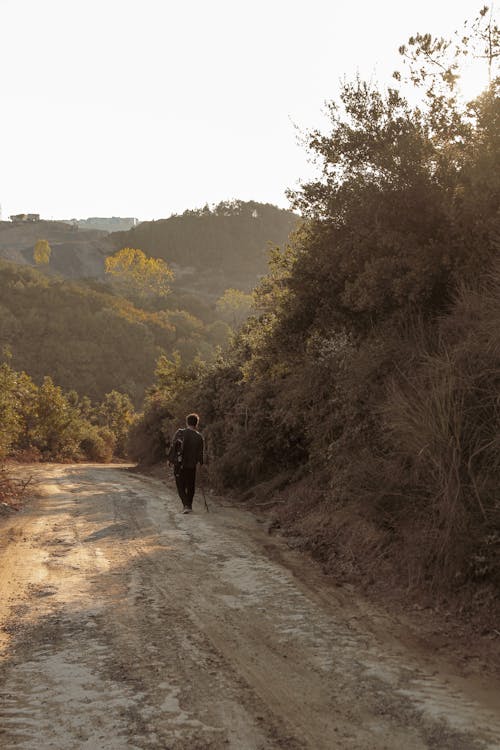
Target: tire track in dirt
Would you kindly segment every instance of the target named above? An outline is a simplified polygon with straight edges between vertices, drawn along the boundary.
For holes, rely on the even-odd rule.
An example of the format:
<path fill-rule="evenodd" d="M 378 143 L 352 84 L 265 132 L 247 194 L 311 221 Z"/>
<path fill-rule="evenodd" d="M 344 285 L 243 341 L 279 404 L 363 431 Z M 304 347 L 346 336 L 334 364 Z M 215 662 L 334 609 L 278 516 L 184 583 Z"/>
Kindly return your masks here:
<path fill-rule="evenodd" d="M 0 745 L 4 750 L 141 748 L 267 750 L 280 747 L 290 750 L 494 750 L 500 748 L 500 714 L 498 684 L 484 682 L 482 694 L 473 684 L 435 670 L 388 635 L 381 638 L 364 607 L 318 582 L 317 588 L 278 561 L 282 541 L 269 538 L 248 513 L 214 506 L 211 514 L 180 515 L 176 498 L 162 483 L 107 466 L 49 466 L 38 469 L 38 479 L 46 483 L 44 496 L 12 524 L 10 538 L 0 551 L 0 621 L 4 628 L 0 669 Z"/>

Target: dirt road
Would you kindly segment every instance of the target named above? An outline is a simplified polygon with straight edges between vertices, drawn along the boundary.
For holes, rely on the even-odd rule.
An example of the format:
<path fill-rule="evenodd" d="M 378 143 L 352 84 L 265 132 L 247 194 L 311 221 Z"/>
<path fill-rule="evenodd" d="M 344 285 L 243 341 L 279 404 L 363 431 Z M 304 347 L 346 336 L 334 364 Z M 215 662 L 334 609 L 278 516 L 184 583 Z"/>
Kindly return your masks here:
<path fill-rule="evenodd" d="M 48 465 L 34 469 L 41 495 L 25 511 L 2 523 L 0 554 L 0 747 L 4 750 L 71 750 L 186 749 L 287 750 L 491 750 L 500 748 L 500 685 L 447 672 L 432 656 L 407 647 L 394 633 L 391 617 L 378 614 L 346 591 L 325 583 L 316 569 L 267 532 L 252 514 L 216 505 L 206 514 L 200 502 L 194 515 L 181 515 L 176 497 L 163 483 L 116 467 Z"/>

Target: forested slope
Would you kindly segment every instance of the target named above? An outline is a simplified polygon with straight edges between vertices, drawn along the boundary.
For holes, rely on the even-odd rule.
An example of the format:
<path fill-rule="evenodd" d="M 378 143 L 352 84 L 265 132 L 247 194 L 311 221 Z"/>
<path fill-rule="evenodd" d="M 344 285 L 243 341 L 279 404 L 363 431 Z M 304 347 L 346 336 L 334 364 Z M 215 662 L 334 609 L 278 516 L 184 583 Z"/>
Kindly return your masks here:
<path fill-rule="evenodd" d="M 283 246 L 298 219 L 296 214 L 269 204 L 236 200 L 221 203 L 214 207 L 192 210 L 160 220 L 143 222 L 129 231 L 109 234 L 95 230 L 84 230 L 63 221 L 41 221 L 25 223 L 0 222 L 0 258 L 20 264 L 33 265 L 33 249 L 38 240 L 47 240 L 51 249 L 50 262 L 41 269 L 50 275 L 57 274 L 70 279 L 105 277 L 105 258 L 123 247 L 138 248 L 153 257 L 165 259 L 175 270 L 174 288 L 184 292 L 195 291 L 212 300 L 232 286 L 249 291 L 255 284 L 259 276 L 266 272 L 269 246 Z"/>
<path fill-rule="evenodd" d="M 64 389 L 72 389 L 95 400 L 114 389 L 127 393 L 137 405 L 143 396 L 145 387 L 152 381 L 157 359 L 163 354 L 178 351 L 188 362 L 198 354 L 209 357 L 214 345 L 218 343 L 219 332 L 186 312 L 176 310 L 152 312 L 137 308 L 130 302 L 112 293 L 110 289 L 97 283 L 72 282 L 51 278 L 32 269 L 0 261 L 0 346 L 3 354 L 16 370 L 25 371 L 39 384 L 47 374 Z"/>
<path fill-rule="evenodd" d="M 175 287 L 198 291 L 204 295 L 220 296 L 227 288 L 232 287 L 248 290 L 254 286 L 259 276 L 266 273 L 269 245 L 283 246 L 298 220 L 297 215 L 272 205 L 255 202 L 232 201 L 221 203 L 214 207 L 188 211 L 170 218 L 151 222 L 143 222 L 128 232 L 114 233 L 108 237 L 116 249 L 127 246 L 139 248 L 150 255 L 164 259 L 176 269 Z"/>
<path fill-rule="evenodd" d="M 290 213 L 263 204 L 234 202 L 145 226 L 115 239 L 119 252 L 112 256 L 114 245 L 101 233 L 83 232 L 63 222 L 4 223 L 0 224 L 0 255 L 11 260 L 0 260 L 0 415 L 1 419 L 0 456 L 19 455 L 31 458 L 108 460 L 113 454 L 124 455 L 125 432 L 133 418 L 133 406 L 138 406 L 156 374 L 179 366 L 196 372 L 202 362 L 214 361 L 218 347 L 227 343 L 233 327 L 248 314 L 252 298 L 233 286 L 251 286 L 266 265 L 269 242 L 283 243 L 296 218 Z M 158 239 L 169 261 L 175 259 L 180 280 L 176 288 L 169 264 L 144 254 L 136 244 L 156 253 Z M 207 281 L 206 293 L 198 296 L 196 289 Z M 200 272 L 187 267 L 192 262 Z"/>
<path fill-rule="evenodd" d="M 200 410 L 207 440 L 212 480 L 217 487 L 281 501 L 276 513 L 282 525 L 342 578 L 455 597 L 460 607 L 493 612 L 500 588 L 500 412 L 498 394 L 500 379 L 500 79 L 495 76 L 500 33 L 489 15 L 483 11 L 471 27 L 475 32 L 450 44 L 426 35 L 413 37 L 400 51 L 409 67 L 396 77 L 421 91 L 419 106 L 412 105 L 397 82 L 386 91 L 359 80 L 343 84 L 339 99 L 329 105 L 330 130 L 308 134 L 311 151 L 321 167 L 319 176 L 290 197 L 305 219 L 286 250 L 274 253 L 270 271 L 256 289 L 257 313 L 243 328 L 225 358 L 196 374 L 181 367 L 159 372 L 155 388 L 150 391 L 143 420 L 131 432 L 131 450 L 139 460 L 153 457 L 152 434 L 161 447 L 186 411 Z M 475 101 L 463 103 L 456 94 L 457 64 L 456 48 L 488 61 L 491 85 Z M 484 39 L 493 39 L 497 47 L 483 51 Z"/>

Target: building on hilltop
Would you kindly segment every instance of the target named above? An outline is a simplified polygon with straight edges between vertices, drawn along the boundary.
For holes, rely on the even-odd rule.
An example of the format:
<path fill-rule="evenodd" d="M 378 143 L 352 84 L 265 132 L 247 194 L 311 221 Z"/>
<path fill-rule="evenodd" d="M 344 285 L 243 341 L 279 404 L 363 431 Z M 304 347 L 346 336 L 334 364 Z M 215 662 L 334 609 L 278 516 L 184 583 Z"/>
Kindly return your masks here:
<path fill-rule="evenodd" d="M 22 223 L 35 222 L 40 221 L 40 214 L 25 213 L 21 213 L 23 214 L 12 215 L 8 218 L 14 223 Z"/>
<path fill-rule="evenodd" d="M 127 231 L 138 224 L 138 219 L 130 217 L 89 217 L 91 218 L 77 220 L 73 220 L 73 223 L 81 229 L 96 229 L 110 232 Z"/>

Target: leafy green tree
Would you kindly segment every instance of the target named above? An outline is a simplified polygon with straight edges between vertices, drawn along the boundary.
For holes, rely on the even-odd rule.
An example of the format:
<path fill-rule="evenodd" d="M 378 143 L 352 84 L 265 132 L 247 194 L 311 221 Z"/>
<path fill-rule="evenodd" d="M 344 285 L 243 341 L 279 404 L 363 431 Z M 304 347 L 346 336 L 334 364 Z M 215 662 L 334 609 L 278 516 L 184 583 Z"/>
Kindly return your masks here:
<path fill-rule="evenodd" d="M 170 359 L 163 355 L 158 360 L 155 372 L 156 381 L 154 389 L 161 392 L 167 400 L 173 400 L 184 384 L 185 380 L 181 358 L 176 350 Z"/>
<path fill-rule="evenodd" d="M 221 318 L 227 322 L 235 329 L 240 326 L 250 313 L 253 302 L 253 296 L 237 289 L 229 288 L 224 293 L 216 302 L 216 309 Z"/>
<path fill-rule="evenodd" d="M 207 333 L 211 342 L 219 347 L 224 347 L 229 343 L 232 331 L 231 327 L 228 324 L 221 320 L 217 320 L 207 326 Z"/>
<path fill-rule="evenodd" d="M 135 412 L 130 397 L 126 394 L 114 390 L 105 395 L 104 399 L 97 409 L 96 412 L 98 424 L 108 428 L 114 436 L 115 448 L 117 455 L 124 457 L 127 438 L 130 427 L 134 420 Z"/>
<path fill-rule="evenodd" d="M 64 396 L 61 388 L 55 385 L 50 377 L 45 377 L 42 384 L 38 390 L 36 408 L 38 420 L 33 433 L 33 442 L 42 452 L 51 455 L 57 455 L 65 442 L 75 417 L 75 413 Z"/>
<path fill-rule="evenodd" d="M 18 375 L 5 363 L 0 366 L 0 460 L 2 460 L 7 456 L 22 430 L 22 425 L 17 403 L 16 394 L 18 382 Z"/>
<path fill-rule="evenodd" d="M 17 338 L 18 338 L 21 333 L 21 326 L 15 315 L 11 312 L 9 308 L 4 305 L 0 304 L 0 341 L 3 347 L 8 345 Z"/>
<path fill-rule="evenodd" d="M 14 371 L 7 363 L 0 365 L 0 461 L 9 456 L 29 456 L 30 460 L 41 458 L 47 460 L 76 460 L 109 461 L 113 456 L 117 443 L 117 437 L 123 441 L 130 419 L 125 417 L 125 408 L 131 408 L 130 400 L 118 393 L 119 398 L 110 393 L 107 401 L 110 417 L 113 421 L 113 429 L 105 425 L 92 424 L 90 420 L 95 418 L 95 411 L 86 397 L 80 400 L 75 390 L 66 394 L 47 377 L 39 388 L 27 374 Z"/>
<path fill-rule="evenodd" d="M 95 425 L 88 424 L 84 426 L 80 443 L 80 447 L 87 459 L 94 462 L 106 463 L 111 461 L 115 452 L 115 437 L 113 432 L 107 427 L 99 427 Z"/>
<path fill-rule="evenodd" d="M 494 85 L 470 106 L 462 109 L 452 95 L 443 106 L 431 98 L 428 106 L 412 107 L 395 88 L 384 94 L 365 83 L 344 84 L 340 97 L 342 106 L 330 104 L 331 128 L 328 134 L 310 133 L 310 147 L 322 165 L 322 176 L 290 196 L 308 219 L 297 242 L 297 260 L 288 285 L 294 297 L 287 315 L 291 331 L 314 324 L 329 327 L 335 318 L 338 324 L 356 325 L 358 330 L 367 329 L 374 321 L 422 309 L 437 312 L 447 308 L 458 279 L 473 279 L 495 252 L 497 231 L 491 208 L 497 202 L 499 189 L 498 150 L 499 99 Z"/>
<path fill-rule="evenodd" d="M 14 447 L 22 452 L 33 447 L 32 438 L 37 424 L 39 420 L 38 407 L 38 388 L 31 378 L 25 372 L 19 373 L 16 373 L 16 384 L 13 397 L 17 413 L 21 428 L 17 435 L 14 443 Z"/>
<path fill-rule="evenodd" d="M 84 396 L 80 397 L 76 390 L 72 389 L 66 393 L 66 398 L 71 408 L 75 409 L 85 422 L 94 423 L 97 421 L 96 412 L 91 400 L 88 396 Z"/>

